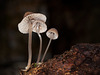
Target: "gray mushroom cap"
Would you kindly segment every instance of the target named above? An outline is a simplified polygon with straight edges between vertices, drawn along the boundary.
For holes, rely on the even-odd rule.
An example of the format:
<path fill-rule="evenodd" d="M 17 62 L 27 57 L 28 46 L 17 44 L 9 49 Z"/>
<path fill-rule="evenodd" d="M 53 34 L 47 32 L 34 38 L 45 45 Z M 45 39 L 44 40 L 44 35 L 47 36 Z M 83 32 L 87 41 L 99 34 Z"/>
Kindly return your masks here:
<path fill-rule="evenodd" d="M 40 13 L 32 13 L 25 16 L 22 21 L 18 24 L 18 28 L 20 32 L 26 34 L 28 33 L 28 31 L 30 24 L 32 25 L 32 27 L 35 27 L 33 25 L 36 25 L 34 24 L 35 21 L 39 20 L 39 21 L 46 22 L 46 16 Z M 45 28 L 46 26 L 44 26 Z M 43 32 L 43 29 L 42 32 Z M 45 25 L 45 24 L 44 24 Z M 42 26 L 43 27 L 43 26 Z"/>
<path fill-rule="evenodd" d="M 46 37 L 50 37 L 49 38 L 54 40 L 58 38 L 59 34 L 58 36 L 58 33 L 57 29 L 53 28 L 52 28 L 48 30 L 46 34 L 48 36 Z"/>

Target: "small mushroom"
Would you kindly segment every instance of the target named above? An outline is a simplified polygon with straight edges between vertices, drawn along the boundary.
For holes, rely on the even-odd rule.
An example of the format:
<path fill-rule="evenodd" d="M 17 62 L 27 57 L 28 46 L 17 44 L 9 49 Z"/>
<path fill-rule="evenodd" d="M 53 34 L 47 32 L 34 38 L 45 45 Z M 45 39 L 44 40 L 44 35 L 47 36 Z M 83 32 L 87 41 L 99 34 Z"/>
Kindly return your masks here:
<path fill-rule="evenodd" d="M 45 32 L 47 30 L 47 26 L 46 26 L 45 22 L 44 22 L 40 20 L 36 20 L 34 23 L 33 28 L 33 32 L 36 32 L 38 34 L 40 41 L 40 45 L 39 52 L 37 60 L 36 64 L 37 63 L 38 64 L 40 60 L 42 48 L 42 38 L 40 34 L 41 33 Z"/>
<path fill-rule="evenodd" d="M 34 27 L 37 25 L 35 25 L 38 20 L 41 21 L 42 24 L 42 20 L 44 23 L 46 20 L 46 16 L 42 14 L 38 13 L 26 12 L 22 21 L 18 24 L 18 28 L 21 33 L 25 34 L 29 33 L 28 46 L 28 55 L 29 53 L 28 59 L 28 63 L 24 70 L 22 71 L 26 71 L 30 68 L 32 57 L 32 46 L 31 48 L 32 40 L 32 31 L 34 31 Z M 37 28 L 38 28 L 38 27 L 37 26 Z M 40 27 L 40 29 L 41 29 L 41 28 Z M 39 29 L 39 31 L 40 31 L 40 30 Z M 42 32 L 43 32 L 43 31 L 42 30 Z"/>
<path fill-rule="evenodd" d="M 50 38 L 49 42 L 43 56 L 41 61 L 42 63 L 44 59 L 50 45 L 51 41 L 57 39 L 58 37 L 58 33 L 57 29 L 53 28 L 52 28 L 48 30 L 46 34 L 48 38 Z"/>

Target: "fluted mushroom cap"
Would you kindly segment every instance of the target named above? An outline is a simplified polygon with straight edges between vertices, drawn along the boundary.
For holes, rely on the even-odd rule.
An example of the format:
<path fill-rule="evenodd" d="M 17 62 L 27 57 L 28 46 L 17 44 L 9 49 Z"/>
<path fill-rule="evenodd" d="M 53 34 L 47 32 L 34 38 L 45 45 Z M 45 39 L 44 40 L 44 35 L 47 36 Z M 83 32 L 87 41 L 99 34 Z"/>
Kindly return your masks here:
<path fill-rule="evenodd" d="M 49 38 L 54 40 L 58 38 L 59 34 L 58 36 L 58 33 L 57 29 L 53 28 L 52 28 L 48 30 L 46 34 L 48 36 L 46 37 L 50 37 Z"/>
<path fill-rule="evenodd" d="M 32 20 L 40 20 L 44 22 L 46 22 L 46 16 L 44 14 L 38 13 L 30 13 L 30 14 L 26 16 L 27 18 L 28 17 Z M 25 18 L 25 17 L 24 17 L 24 18 Z"/>
<path fill-rule="evenodd" d="M 26 12 L 22 21 L 18 24 L 18 28 L 20 32 L 25 34 L 29 32 L 28 31 L 30 24 L 33 25 L 35 25 L 33 23 L 37 20 L 39 20 L 45 22 L 46 22 L 46 16 L 40 13 L 33 13 L 29 12 L 31 13 L 27 12 Z M 28 13 L 30 14 L 27 14 Z M 32 25 L 32 27 L 33 27 L 33 26 Z"/>
<path fill-rule="evenodd" d="M 46 26 L 45 22 L 39 20 L 36 20 L 35 22 L 34 20 L 33 27 L 32 26 L 33 30 L 31 31 L 38 33 L 42 33 L 46 31 L 47 29 L 47 24 Z"/>

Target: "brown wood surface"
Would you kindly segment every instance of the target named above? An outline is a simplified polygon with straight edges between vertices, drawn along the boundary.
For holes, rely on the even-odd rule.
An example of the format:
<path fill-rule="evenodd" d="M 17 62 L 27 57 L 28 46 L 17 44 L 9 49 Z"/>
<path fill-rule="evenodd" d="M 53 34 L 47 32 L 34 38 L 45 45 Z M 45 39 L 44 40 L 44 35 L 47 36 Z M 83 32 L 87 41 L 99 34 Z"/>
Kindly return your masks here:
<path fill-rule="evenodd" d="M 22 74 L 22 71 L 21 74 L 23 75 L 100 75 L 100 45 L 98 44 L 79 44 L 72 46 L 73 47 L 69 50 L 71 51 L 67 51 L 60 55 L 55 56 L 54 58 L 50 59 L 46 62 L 45 62 L 38 67 L 35 67 L 34 69 L 34 62 L 33 64 L 29 71 L 28 72 L 24 72 L 24 74 Z"/>

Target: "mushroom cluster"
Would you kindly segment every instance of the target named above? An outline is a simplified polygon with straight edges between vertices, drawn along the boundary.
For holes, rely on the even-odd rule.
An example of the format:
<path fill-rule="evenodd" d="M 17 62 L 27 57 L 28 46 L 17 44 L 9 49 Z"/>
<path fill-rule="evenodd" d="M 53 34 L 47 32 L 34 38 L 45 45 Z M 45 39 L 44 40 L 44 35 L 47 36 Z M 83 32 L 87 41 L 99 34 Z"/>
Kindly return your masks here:
<path fill-rule="evenodd" d="M 24 15 L 24 17 L 22 21 L 18 24 L 18 28 L 20 32 L 24 34 L 28 34 L 29 32 L 28 43 L 28 63 L 26 67 L 24 67 L 26 68 L 21 71 L 25 71 L 29 70 L 30 66 L 31 68 L 32 54 L 32 32 L 38 33 L 36 34 L 39 36 L 40 42 L 39 52 L 36 64 L 39 64 L 43 62 L 49 47 L 52 40 L 54 40 L 58 38 L 58 31 L 54 28 L 49 29 L 47 32 L 46 33 L 47 28 L 47 26 L 45 22 L 46 22 L 46 16 L 40 13 L 38 13 L 26 12 Z M 40 33 L 44 33 L 45 31 L 48 38 L 50 38 L 49 42 L 43 56 L 41 62 L 40 61 L 41 54 L 42 48 L 42 37 Z"/>

